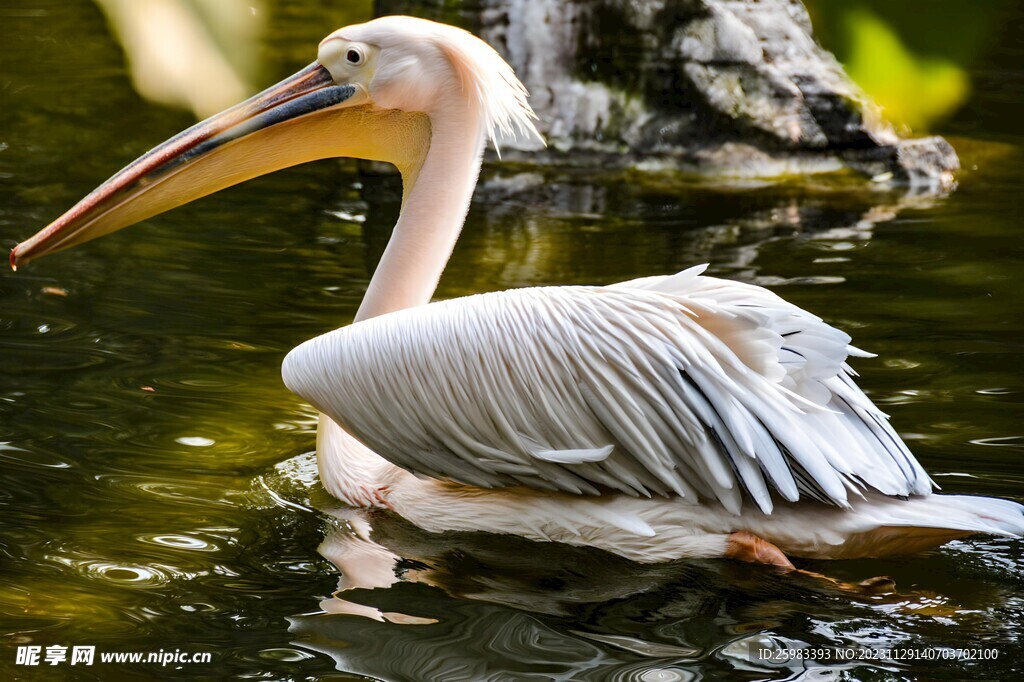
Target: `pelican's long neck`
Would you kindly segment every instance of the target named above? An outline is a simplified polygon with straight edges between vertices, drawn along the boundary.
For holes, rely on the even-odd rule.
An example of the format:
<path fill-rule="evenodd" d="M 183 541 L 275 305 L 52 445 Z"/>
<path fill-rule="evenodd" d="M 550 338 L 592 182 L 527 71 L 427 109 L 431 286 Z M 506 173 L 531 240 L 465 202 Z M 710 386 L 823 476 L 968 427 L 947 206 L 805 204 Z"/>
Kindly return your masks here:
<path fill-rule="evenodd" d="M 430 137 L 425 154 L 419 153 L 420 161 L 413 161 L 403 170 L 404 195 L 401 214 L 355 318 L 356 322 L 394 311 L 429 303 L 461 231 L 480 170 L 485 136 L 480 124 L 480 114 L 462 98 L 453 98 L 452 107 L 430 114 Z"/>

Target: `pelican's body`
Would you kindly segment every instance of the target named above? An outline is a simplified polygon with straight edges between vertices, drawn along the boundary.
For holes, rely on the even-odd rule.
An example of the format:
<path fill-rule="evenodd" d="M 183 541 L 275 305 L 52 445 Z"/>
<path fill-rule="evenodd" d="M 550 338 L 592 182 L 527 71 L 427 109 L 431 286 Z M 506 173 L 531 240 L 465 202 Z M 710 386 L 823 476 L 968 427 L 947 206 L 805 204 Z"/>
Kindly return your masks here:
<path fill-rule="evenodd" d="M 264 93 L 191 129 L 144 156 L 11 254 L 14 264 L 90 239 L 250 177 L 315 158 L 352 155 L 395 163 L 406 186 L 402 213 L 353 324 L 301 345 L 284 361 L 284 382 L 321 411 L 317 449 L 322 482 L 331 493 L 351 505 L 389 508 L 429 531 L 482 530 L 599 547 L 640 561 L 729 556 L 789 566 L 783 553 L 824 559 L 912 552 L 975 532 L 1018 535 L 1024 532 L 1022 508 L 1015 503 L 984 498 L 932 495 L 932 482 L 880 412 L 852 381 L 847 355 L 861 355 L 843 333 L 762 288 L 704 277 L 700 268 L 603 287 L 553 287 L 490 293 L 428 305 L 464 221 L 488 136 L 536 133 L 523 87 L 493 49 L 462 30 L 408 17 L 387 17 L 334 32 L 321 43 L 318 62 Z"/>
<path fill-rule="evenodd" d="M 286 357 L 283 372 L 286 384 L 332 418 L 322 418 L 317 448 L 321 480 L 330 493 L 353 506 L 389 508 L 424 529 L 503 532 L 541 540 L 596 546 L 641 562 L 726 556 L 733 533 L 746 532 L 769 541 L 787 555 L 811 558 L 844 558 L 908 554 L 975 532 L 1014 534 L 1022 528 L 1021 509 L 1017 503 L 973 497 L 931 495 L 931 480 L 877 409 L 852 382 L 846 363 L 848 336 L 761 288 L 702 276 L 702 266 L 668 277 L 651 278 L 604 287 L 545 287 L 483 294 L 395 312 L 334 331 L 303 344 Z"/>

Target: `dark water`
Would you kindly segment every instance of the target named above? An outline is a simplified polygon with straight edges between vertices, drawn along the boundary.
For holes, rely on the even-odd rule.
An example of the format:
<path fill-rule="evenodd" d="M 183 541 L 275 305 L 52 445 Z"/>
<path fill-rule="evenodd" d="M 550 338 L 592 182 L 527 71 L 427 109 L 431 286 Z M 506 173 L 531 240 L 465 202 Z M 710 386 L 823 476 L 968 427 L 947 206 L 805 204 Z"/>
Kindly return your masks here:
<path fill-rule="evenodd" d="M 898 595 L 857 598 L 821 583 L 721 561 L 644 568 L 605 554 L 485 536 L 431 537 L 395 519 L 328 509 L 327 495 L 311 484 L 314 413 L 282 387 L 277 371 L 284 353 L 300 341 L 350 321 L 398 210 L 399 188 L 393 178 L 359 174 L 352 163 L 329 161 L 287 171 L 233 189 L 0 279 L 0 678 L 134 679 L 184 675 L 221 679 L 574 679 L 585 680 L 1010 678 L 1024 666 L 1021 541 L 977 538 L 908 560 L 810 563 L 807 567 L 847 581 L 883 574 L 895 577 Z M 845 182 L 710 184 L 637 175 L 615 176 L 491 167 L 438 296 L 534 284 L 601 283 L 712 262 L 711 273 L 766 285 L 854 334 L 856 344 L 881 356 L 856 363 L 866 387 L 946 491 L 1024 498 L 1022 399 L 1024 244 L 1020 238 L 1024 136 L 1004 129 L 991 141 L 959 118 L 956 125 L 974 137 L 953 139 L 968 167 L 956 192 L 946 197 L 917 196 Z M 27 2 L 0 6 L 0 246 L 7 248 L 36 230 L 134 156 L 192 122 L 190 116 L 146 103 L 135 94 L 100 13 L 88 2 Z M 997 661 L 867 661 L 823 667 L 750 662 L 750 646 L 995 649 Z M 310 3 L 280 3 L 266 44 L 267 82 L 306 63 L 334 17 Z M 210 651 L 212 664 L 16 667 L 16 647 L 94 645 L 98 651 Z M 1005 105 L 1012 80 L 987 73 L 973 106 Z"/>

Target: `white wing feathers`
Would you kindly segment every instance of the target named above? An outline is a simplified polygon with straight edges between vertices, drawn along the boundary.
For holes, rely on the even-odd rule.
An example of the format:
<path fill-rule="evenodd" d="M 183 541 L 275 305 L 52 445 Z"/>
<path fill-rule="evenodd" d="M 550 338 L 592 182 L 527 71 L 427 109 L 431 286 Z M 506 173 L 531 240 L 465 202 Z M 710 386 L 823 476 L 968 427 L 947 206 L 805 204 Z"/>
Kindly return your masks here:
<path fill-rule="evenodd" d="M 302 344 L 286 357 L 283 373 L 286 384 L 384 458 L 415 473 L 485 487 L 517 485 L 595 495 L 610 490 L 636 495 L 677 495 L 690 502 L 713 498 L 737 514 L 746 496 L 769 514 L 777 497 L 792 501 L 806 497 L 846 507 L 849 496 L 871 488 L 888 495 L 928 494 L 933 484 L 881 413 L 854 384 L 845 357 L 865 354 L 849 346 L 849 336 L 762 288 L 700 276 L 700 266 L 669 277 L 645 278 L 608 287 L 548 287 L 483 294 L 401 311 L 342 328 Z"/>

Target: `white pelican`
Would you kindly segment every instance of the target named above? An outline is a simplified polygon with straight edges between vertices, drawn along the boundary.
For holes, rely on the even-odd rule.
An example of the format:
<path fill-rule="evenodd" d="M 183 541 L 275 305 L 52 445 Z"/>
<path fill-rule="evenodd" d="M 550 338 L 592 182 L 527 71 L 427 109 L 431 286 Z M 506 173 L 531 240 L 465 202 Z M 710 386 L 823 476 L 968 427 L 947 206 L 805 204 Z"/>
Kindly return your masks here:
<path fill-rule="evenodd" d="M 466 216 L 487 138 L 514 134 L 538 136 L 524 88 L 492 47 L 458 28 L 396 15 L 340 29 L 321 41 L 316 62 L 266 91 L 173 137 L 119 172 L 49 226 L 12 250 L 12 265 L 98 237 L 243 180 L 317 158 L 347 156 L 392 162 L 403 174 L 403 210 L 353 324 L 304 343 L 284 359 L 283 381 L 322 412 L 317 441 L 320 476 L 327 490 L 349 505 L 388 508 L 428 531 L 479 530 L 596 547 L 645 563 L 684 557 L 732 557 L 790 568 L 789 556 L 820 558 L 870 557 L 914 552 L 975 533 L 1018 536 L 1024 532 L 1024 506 L 998 499 L 932 494 L 933 483 L 875 405 L 855 386 L 846 357 L 867 355 L 850 346 L 847 335 L 763 288 L 703 276 L 703 267 L 606 286 L 545 287 L 488 293 L 428 305 Z"/>

